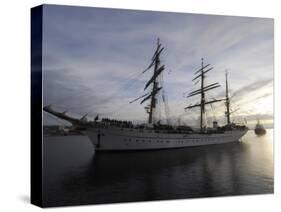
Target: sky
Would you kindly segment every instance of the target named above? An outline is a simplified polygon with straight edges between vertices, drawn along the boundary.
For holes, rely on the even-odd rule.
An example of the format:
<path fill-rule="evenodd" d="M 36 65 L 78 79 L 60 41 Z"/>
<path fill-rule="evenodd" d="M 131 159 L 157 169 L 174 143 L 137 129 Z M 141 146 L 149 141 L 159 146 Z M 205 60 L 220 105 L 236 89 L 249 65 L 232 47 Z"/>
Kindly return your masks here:
<path fill-rule="evenodd" d="M 232 120 L 238 122 L 246 120 L 250 123 L 258 118 L 267 123 L 272 124 L 273 114 L 274 28 L 273 19 L 265 18 L 238 17 L 180 13 L 144 11 L 48 5 L 44 5 L 43 22 L 43 105 L 51 105 L 59 111 L 67 111 L 71 115 L 80 117 L 87 113 L 90 118 L 97 115 L 101 117 L 139 121 L 147 121 L 148 115 L 144 109 L 145 104 L 137 102 L 130 104 L 130 101 L 144 94 L 143 87 L 152 75 L 152 71 L 140 74 L 149 64 L 156 47 L 157 37 L 165 48 L 161 57 L 161 63 L 166 65 L 163 75 L 164 89 L 169 105 L 169 118 L 173 122 L 191 125 L 197 125 L 199 112 L 198 107 L 187 111 L 183 108 L 199 101 L 198 96 L 191 98 L 184 98 L 185 94 L 199 88 L 192 83 L 193 74 L 200 68 L 202 56 L 206 64 L 210 63 L 213 68 L 207 75 L 206 84 L 219 82 L 221 87 L 208 92 L 207 96 L 210 100 L 224 97 L 225 75 L 226 69 L 228 73 L 231 100 Z M 219 103 L 207 108 L 207 116 L 209 121 L 218 120 L 222 125 L 225 120 L 224 114 L 225 108 L 224 103 Z M 44 113 L 44 124 L 56 124 L 60 121 Z M 163 119 L 165 113 L 161 111 Z"/>

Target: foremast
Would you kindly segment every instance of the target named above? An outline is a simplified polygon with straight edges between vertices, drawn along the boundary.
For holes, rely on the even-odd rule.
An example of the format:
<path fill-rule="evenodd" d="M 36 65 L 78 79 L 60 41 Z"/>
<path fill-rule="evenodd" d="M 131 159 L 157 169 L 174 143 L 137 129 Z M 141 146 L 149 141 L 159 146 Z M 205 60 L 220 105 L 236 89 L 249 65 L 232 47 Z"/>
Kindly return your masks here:
<path fill-rule="evenodd" d="M 152 68 L 153 68 L 153 74 L 149 81 L 145 84 L 144 90 L 147 90 L 147 88 L 152 87 L 151 91 L 134 100 L 129 103 L 131 103 L 137 100 L 141 99 L 143 100 L 139 103 L 141 104 L 148 100 L 150 100 L 150 104 L 147 106 L 145 108 L 149 116 L 148 117 L 148 123 L 153 125 L 155 121 L 154 117 L 157 103 L 157 95 L 162 88 L 159 82 L 160 82 L 159 78 L 161 73 L 164 71 L 165 67 L 166 66 L 162 65 L 161 66 L 160 55 L 164 49 L 165 48 L 161 45 L 159 37 L 157 40 L 157 45 L 150 64 L 142 73 L 144 73 Z"/>
<path fill-rule="evenodd" d="M 164 70 L 164 66 L 162 66 L 163 68 L 159 68 L 160 64 L 160 53 L 162 52 L 163 48 L 163 46 L 160 52 L 161 43 L 160 45 L 160 40 L 158 37 L 157 42 L 157 48 L 154 54 L 155 55 L 154 64 L 154 73 L 152 77 L 148 82 L 146 85 L 144 90 L 148 87 L 148 83 L 153 80 L 152 84 L 153 83 L 151 95 L 150 102 L 150 108 L 148 112 L 149 116 L 148 121 L 149 124 L 152 124 L 154 115 L 154 113 L 156 106 L 156 95 L 161 88 L 159 86 L 159 82 L 158 84 L 157 79 L 161 72 Z"/>
<path fill-rule="evenodd" d="M 199 82 L 194 80 L 198 80 L 202 83 L 201 84 L 200 89 L 194 91 L 189 93 L 188 97 L 186 98 L 191 97 L 196 95 L 200 95 L 200 103 L 198 104 L 191 105 L 185 108 L 185 109 L 189 109 L 197 107 L 200 107 L 200 131 L 203 132 L 206 126 L 205 125 L 203 121 L 203 120 L 205 113 L 205 105 L 210 104 L 217 102 L 223 101 L 223 99 L 215 99 L 211 101 L 206 101 L 205 94 L 207 91 L 220 87 L 219 83 L 213 83 L 205 86 L 205 83 L 206 73 L 212 70 L 213 68 L 214 67 L 210 67 L 209 68 L 210 64 L 204 65 L 204 60 L 205 59 L 201 58 L 201 68 L 193 74 L 196 76 L 191 80 L 194 81 L 195 81 L 196 84 Z"/>

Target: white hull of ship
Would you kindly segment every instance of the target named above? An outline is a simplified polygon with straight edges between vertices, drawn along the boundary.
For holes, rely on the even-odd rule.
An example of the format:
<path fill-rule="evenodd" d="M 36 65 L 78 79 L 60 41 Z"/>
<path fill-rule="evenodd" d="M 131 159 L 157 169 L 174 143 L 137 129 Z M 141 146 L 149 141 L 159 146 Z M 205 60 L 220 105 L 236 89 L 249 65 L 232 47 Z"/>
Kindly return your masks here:
<path fill-rule="evenodd" d="M 199 133 L 186 134 L 180 133 L 158 133 L 151 131 L 147 130 L 131 129 L 117 129 L 105 128 L 99 129 L 93 128 L 89 128 L 85 132 L 94 146 L 96 150 L 144 150 L 157 149 L 180 148 L 198 146 L 227 143 L 234 142 L 238 142 L 241 137 L 247 133 L 247 129 L 243 130 L 238 130 L 226 131 L 223 133 L 201 134 Z"/>

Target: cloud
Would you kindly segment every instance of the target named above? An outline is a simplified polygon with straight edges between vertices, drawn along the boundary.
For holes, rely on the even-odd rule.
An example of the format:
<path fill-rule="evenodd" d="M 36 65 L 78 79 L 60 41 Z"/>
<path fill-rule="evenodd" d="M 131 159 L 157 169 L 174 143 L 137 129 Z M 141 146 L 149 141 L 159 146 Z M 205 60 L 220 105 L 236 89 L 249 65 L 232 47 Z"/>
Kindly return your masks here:
<path fill-rule="evenodd" d="M 242 98 L 240 97 L 246 94 L 249 94 L 250 92 L 257 91 L 257 90 L 267 86 L 269 84 L 273 82 L 273 79 L 260 79 L 262 80 L 258 80 L 248 85 L 246 85 L 241 88 L 233 93 L 233 97 L 236 96 L 238 96 L 238 98 Z M 262 98 L 262 96 L 257 97 L 260 98 Z"/>
<path fill-rule="evenodd" d="M 166 68 L 164 75 L 165 91 L 169 100 L 171 116 L 178 117 L 185 112 L 183 108 L 197 98 L 185 100 L 182 93 L 196 89 L 191 80 L 194 72 L 200 67 L 201 57 L 205 58 L 205 63 L 210 63 L 215 68 L 208 74 L 207 83 L 218 82 L 224 86 L 224 71 L 228 69 L 231 90 L 242 99 L 246 98 L 248 93 L 255 93 L 256 100 L 266 98 L 265 93 L 271 93 L 273 88 L 269 86 L 273 78 L 273 19 L 189 14 L 140 11 L 58 6 L 44 5 L 43 46 L 44 97 L 45 103 L 64 107 L 80 115 L 90 112 L 91 115 L 98 114 L 123 119 L 132 119 L 147 120 L 147 115 L 142 105 L 138 103 L 129 105 L 129 101 L 143 94 L 143 86 L 153 73 L 140 74 L 149 63 L 156 45 L 156 40 L 159 36 L 165 48 L 161 58 Z M 209 94 L 214 97 L 223 96 L 224 91 L 223 87 Z M 193 112 L 193 114 L 189 114 L 193 121 L 197 119 L 197 113 Z M 223 104 L 219 108 L 223 112 Z"/>

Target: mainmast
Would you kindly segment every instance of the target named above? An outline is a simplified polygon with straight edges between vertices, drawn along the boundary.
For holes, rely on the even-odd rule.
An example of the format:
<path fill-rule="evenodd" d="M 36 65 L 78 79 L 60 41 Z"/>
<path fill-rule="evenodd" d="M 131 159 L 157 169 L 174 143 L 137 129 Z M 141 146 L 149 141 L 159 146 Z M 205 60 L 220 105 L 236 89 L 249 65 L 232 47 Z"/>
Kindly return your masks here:
<path fill-rule="evenodd" d="M 150 64 L 143 72 L 144 73 L 153 67 L 153 74 L 149 81 L 146 84 L 144 90 L 146 90 L 152 84 L 152 88 L 151 92 L 149 92 L 138 98 L 130 102 L 131 103 L 139 99 L 143 98 L 144 99 L 140 102 L 141 104 L 146 101 L 150 99 L 150 103 L 149 105 L 145 107 L 149 115 L 148 119 L 148 123 L 150 124 L 154 123 L 154 120 L 153 120 L 157 102 L 156 94 L 163 88 L 159 86 L 159 82 L 158 78 L 162 72 L 165 68 L 165 66 L 164 65 L 160 66 L 160 55 L 164 49 L 164 47 L 161 47 L 160 39 L 158 37 L 157 42 L 157 46 L 153 56 L 151 60 L 152 60 Z"/>
<path fill-rule="evenodd" d="M 225 96 L 226 94 L 225 98 L 226 96 L 225 102 L 226 106 L 226 110 L 225 114 L 227 119 L 227 125 L 229 125 L 231 123 L 230 118 L 230 101 L 228 91 L 228 74 L 226 70 L 226 92 Z"/>
<path fill-rule="evenodd" d="M 199 104 L 191 105 L 185 108 L 186 109 L 190 109 L 196 107 L 200 107 L 200 130 L 201 132 L 204 130 L 205 126 L 203 122 L 203 118 L 205 114 L 205 105 L 210 104 L 217 102 L 222 101 L 222 99 L 218 100 L 215 99 L 211 101 L 207 102 L 206 103 L 205 92 L 216 88 L 221 86 L 217 83 L 210 84 L 206 86 L 205 85 L 205 81 L 204 81 L 206 77 L 206 73 L 213 69 L 213 67 L 209 68 L 206 71 L 206 68 L 210 66 L 210 64 L 204 65 L 204 60 L 205 59 L 201 58 L 201 68 L 193 74 L 196 75 L 192 80 L 193 81 L 194 81 L 198 79 L 201 81 L 201 88 L 190 93 L 189 94 L 187 97 L 190 97 L 201 94 L 200 95 L 201 97 L 200 102 Z M 195 83 L 197 84 L 199 82 L 198 81 Z"/>

